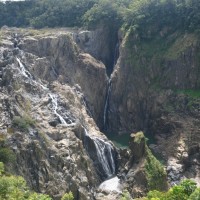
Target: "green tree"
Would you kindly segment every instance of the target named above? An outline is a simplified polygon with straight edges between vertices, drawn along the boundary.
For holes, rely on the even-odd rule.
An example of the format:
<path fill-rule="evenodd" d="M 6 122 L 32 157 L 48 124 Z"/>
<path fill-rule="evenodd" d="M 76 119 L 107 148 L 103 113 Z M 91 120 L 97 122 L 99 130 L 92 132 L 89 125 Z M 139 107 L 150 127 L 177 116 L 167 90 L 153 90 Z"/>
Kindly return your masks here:
<path fill-rule="evenodd" d="M 184 193 L 188 195 L 189 196 L 194 192 L 197 187 L 196 185 L 197 185 L 194 181 L 187 179 L 185 180 L 183 180 L 180 184 L 181 188 L 182 186 L 184 190 Z"/>
<path fill-rule="evenodd" d="M 20 176 L 4 175 L 4 166 L 2 162 L 0 162 L 0 199 L 3 200 L 52 200 L 48 195 L 33 193 L 29 190 L 26 184 L 26 181 L 21 177 Z"/>

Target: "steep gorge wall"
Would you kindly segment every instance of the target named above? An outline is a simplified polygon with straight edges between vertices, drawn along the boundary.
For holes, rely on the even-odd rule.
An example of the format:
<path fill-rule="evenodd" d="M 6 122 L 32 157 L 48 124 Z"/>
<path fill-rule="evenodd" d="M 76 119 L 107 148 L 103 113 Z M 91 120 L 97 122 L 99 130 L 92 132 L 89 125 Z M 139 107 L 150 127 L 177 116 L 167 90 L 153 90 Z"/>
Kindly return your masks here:
<path fill-rule="evenodd" d="M 150 38 L 141 38 L 137 35 L 129 33 L 125 36 L 120 49 L 120 57 L 111 78 L 112 86 L 109 101 L 108 121 L 109 125 L 107 131 L 111 134 L 128 134 L 143 130 L 148 138 L 153 139 L 155 144 L 151 146 L 155 153 L 164 160 L 167 167 L 172 164 L 171 158 L 175 158 L 175 166 L 178 162 L 181 167 L 177 172 L 171 172 L 169 166 L 169 178 L 170 184 L 184 175 L 189 178 L 195 178 L 200 182 L 198 162 L 200 164 L 199 155 L 200 151 L 198 143 L 200 141 L 199 132 L 199 113 L 200 102 L 199 98 L 200 80 L 199 76 L 200 70 L 200 46 L 198 34 L 178 33 L 160 35 Z"/>
<path fill-rule="evenodd" d="M 110 112 L 109 116 L 111 125 L 110 126 L 110 131 L 125 133 L 146 127 L 146 122 L 151 118 L 147 115 L 154 114 L 155 106 L 161 101 L 165 101 L 168 93 L 179 90 L 181 91 L 186 90 L 198 90 L 200 86 L 199 73 L 200 62 L 199 57 L 199 43 L 198 36 L 194 34 L 177 34 L 177 36 L 170 35 L 163 38 L 160 35 L 160 38 L 144 39 L 137 38 L 133 35 L 128 35 L 121 44 L 120 57 L 112 75 L 112 91 L 110 99 Z M 171 37 L 174 37 L 172 41 Z M 161 99 L 159 100 L 159 95 Z"/>
<path fill-rule="evenodd" d="M 100 125 L 103 119 L 103 110 L 105 98 L 106 91 L 107 79 L 105 67 L 102 62 L 98 61 L 89 54 L 82 52 L 76 44 L 72 39 L 73 36 L 69 34 L 64 34 L 57 37 L 53 36 L 47 37 L 37 38 L 39 39 L 31 38 L 25 38 L 24 41 L 19 44 L 19 47 L 26 52 L 31 53 L 39 57 L 34 64 L 32 68 L 33 72 L 39 77 L 48 81 L 59 80 L 62 84 L 66 83 L 72 86 L 76 85 L 77 89 L 84 94 L 83 100 L 88 108 L 88 112 L 95 120 L 98 125 Z"/>

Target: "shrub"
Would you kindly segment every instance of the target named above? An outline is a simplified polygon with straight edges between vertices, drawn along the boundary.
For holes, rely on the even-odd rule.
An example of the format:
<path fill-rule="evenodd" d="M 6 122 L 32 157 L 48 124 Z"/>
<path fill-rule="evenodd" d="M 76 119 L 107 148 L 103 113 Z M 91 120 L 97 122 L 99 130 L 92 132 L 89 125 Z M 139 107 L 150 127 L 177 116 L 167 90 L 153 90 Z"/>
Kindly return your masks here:
<path fill-rule="evenodd" d="M 27 199 L 30 200 L 52 200 L 48 195 L 42 194 L 32 193 L 34 194 L 30 194 L 32 195 Z"/>
<path fill-rule="evenodd" d="M 23 131 L 29 130 L 28 129 L 29 127 L 34 125 L 35 123 L 35 122 L 31 117 L 27 116 L 19 117 L 21 116 L 15 116 L 13 119 L 13 123 L 12 121 L 13 126 L 18 128 Z"/>
<path fill-rule="evenodd" d="M 2 162 L 6 164 L 10 162 L 13 162 L 15 160 L 15 156 L 13 152 L 13 151 L 6 147 L 2 147 L 4 148 L 0 148 L 0 162 Z"/>
<path fill-rule="evenodd" d="M 139 144 L 144 137 L 144 135 L 142 131 L 136 133 L 134 138 L 134 142 Z"/>
<path fill-rule="evenodd" d="M 123 190 L 122 196 L 120 200 L 131 200 L 133 198 L 131 198 L 129 193 L 126 189 L 124 192 Z"/>
<path fill-rule="evenodd" d="M 18 176 L 9 176 L 3 175 L 4 173 L 4 167 L 3 163 L 0 162 L 0 199 L 3 200 L 53 200 L 47 195 L 39 194 L 35 193 L 31 193 L 26 184 L 26 182 L 22 177 Z"/>
<path fill-rule="evenodd" d="M 194 181 L 187 179 L 185 180 L 183 180 L 180 184 L 181 188 L 182 186 L 184 190 L 184 193 L 188 195 L 189 196 L 194 192 L 197 187 L 196 185 L 197 185 Z"/>
<path fill-rule="evenodd" d="M 200 198 L 200 188 L 196 188 L 195 190 L 190 196 L 188 200 L 199 200 Z"/>
<path fill-rule="evenodd" d="M 4 172 L 4 165 L 1 161 L 0 164 L 0 177 Z"/>
<path fill-rule="evenodd" d="M 150 200 L 199 200 L 200 198 L 200 188 L 198 188 L 197 189 L 196 184 L 194 181 L 186 179 L 187 180 L 183 180 L 179 185 L 176 185 L 171 188 L 166 192 L 161 192 L 156 190 L 150 191 L 147 195 L 147 199 Z"/>
<path fill-rule="evenodd" d="M 147 154 L 145 166 L 145 172 L 147 177 L 148 185 L 149 189 L 152 190 L 165 190 L 167 188 L 167 184 L 166 171 L 165 171 L 163 166 L 153 155 L 148 147 L 146 145 L 146 152 Z"/>
<path fill-rule="evenodd" d="M 74 197 L 71 191 L 68 193 L 64 194 L 64 195 L 61 200 L 74 200 Z"/>

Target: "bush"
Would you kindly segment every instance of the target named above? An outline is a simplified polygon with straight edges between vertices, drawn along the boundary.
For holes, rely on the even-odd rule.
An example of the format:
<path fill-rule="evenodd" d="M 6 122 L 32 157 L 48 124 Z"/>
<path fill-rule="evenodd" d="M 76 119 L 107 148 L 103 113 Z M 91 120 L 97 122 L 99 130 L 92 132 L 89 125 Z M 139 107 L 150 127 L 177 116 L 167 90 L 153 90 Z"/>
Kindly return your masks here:
<path fill-rule="evenodd" d="M 196 185 L 197 185 L 194 181 L 187 179 L 185 180 L 183 180 L 180 184 L 180 186 L 184 189 L 184 193 L 188 195 L 189 196 L 194 192 L 197 187 Z"/>
<path fill-rule="evenodd" d="M 4 172 L 4 165 L 1 161 L 0 164 L 0 177 Z"/>
<path fill-rule="evenodd" d="M 197 189 L 196 184 L 194 181 L 186 179 L 187 180 L 183 180 L 179 185 L 176 185 L 171 188 L 166 192 L 161 192 L 156 190 L 150 191 L 147 195 L 147 199 L 150 200 L 200 200 L 200 188 L 198 188 Z"/>
<path fill-rule="evenodd" d="M 6 164 L 10 162 L 13 162 L 15 160 L 15 156 L 13 152 L 13 151 L 6 147 L 2 147 L 4 148 L 0 148 L 0 162 L 2 162 Z"/>
<path fill-rule="evenodd" d="M 74 196 L 73 196 L 72 192 L 71 192 L 64 194 L 64 195 L 61 200 L 74 200 Z"/>
<path fill-rule="evenodd" d="M 131 198 L 129 193 L 126 189 L 124 192 L 123 190 L 122 196 L 120 200 L 131 200 L 133 198 Z"/>
<path fill-rule="evenodd" d="M 146 152 L 147 154 L 145 166 L 145 171 L 147 178 L 148 184 L 148 188 L 151 190 L 165 190 L 167 187 L 167 177 L 166 172 L 163 166 L 153 155 L 148 147 L 146 145 Z"/>
<path fill-rule="evenodd" d="M 23 131 L 27 131 L 29 127 L 34 125 L 35 123 L 35 122 L 31 117 L 27 116 L 19 117 L 21 116 L 15 116 L 13 119 L 13 123 L 12 121 L 13 126 L 18 128 Z"/>
<path fill-rule="evenodd" d="M 136 133 L 134 138 L 134 142 L 139 144 L 144 137 L 145 137 L 142 131 Z"/>
<path fill-rule="evenodd" d="M 9 176 L 3 175 L 4 173 L 4 167 L 3 163 L 0 162 L 0 199 L 3 200 L 53 200 L 47 195 L 39 194 L 35 193 L 31 193 L 26 184 L 26 182 L 22 177 L 18 176 Z"/>
<path fill-rule="evenodd" d="M 190 196 L 188 200 L 199 200 L 200 198 L 200 188 L 196 188 L 195 190 Z"/>

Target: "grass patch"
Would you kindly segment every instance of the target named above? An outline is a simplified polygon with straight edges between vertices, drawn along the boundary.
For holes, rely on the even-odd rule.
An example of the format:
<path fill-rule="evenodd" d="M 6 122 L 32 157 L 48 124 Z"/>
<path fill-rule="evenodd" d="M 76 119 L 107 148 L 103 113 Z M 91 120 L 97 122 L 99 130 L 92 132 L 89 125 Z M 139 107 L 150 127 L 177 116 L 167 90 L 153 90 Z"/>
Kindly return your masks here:
<path fill-rule="evenodd" d="M 190 96 L 188 97 L 196 98 L 200 98 L 200 90 L 184 89 L 186 90 L 177 90 L 176 93 L 180 94 L 184 94 Z"/>
<path fill-rule="evenodd" d="M 177 38 L 181 37 L 181 33 L 175 33 L 166 37 L 162 37 L 159 35 L 155 35 L 154 37 L 150 38 L 146 38 L 134 39 L 134 34 L 133 36 L 130 32 L 125 43 L 125 46 L 127 50 L 127 56 L 128 58 L 126 62 L 134 66 L 134 68 L 138 69 L 142 68 L 144 69 L 148 67 L 149 63 L 153 63 L 156 67 L 156 65 L 162 67 L 162 62 L 167 58 L 166 55 L 169 50 L 173 45 L 175 42 Z"/>
<path fill-rule="evenodd" d="M 180 37 L 178 37 L 176 41 L 174 43 L 168 50 L 166 53 L 165 57 L 168 59 L 173 60 L 177 59 L 181 54 L 182 53 L 189 47 L 196 44 L 198 40 L 198 38 L 196 34 L 185 34 L 184 36 Z"/>
<path fill-rule="evenodd" d="M 29 116 L 25 116 L 19 117 L 21 116 L 15 116 L 13 119 L 13 123 L 12 121 L 13 126 L 23 131 L 27 131 L 29 128 L 30 127 L 35 125 L 35 120 L 34 120 Z"/>

